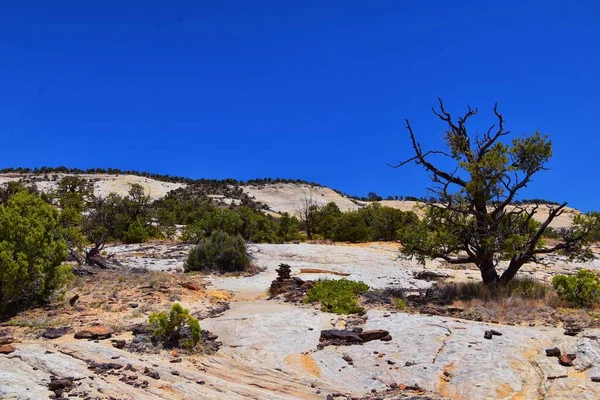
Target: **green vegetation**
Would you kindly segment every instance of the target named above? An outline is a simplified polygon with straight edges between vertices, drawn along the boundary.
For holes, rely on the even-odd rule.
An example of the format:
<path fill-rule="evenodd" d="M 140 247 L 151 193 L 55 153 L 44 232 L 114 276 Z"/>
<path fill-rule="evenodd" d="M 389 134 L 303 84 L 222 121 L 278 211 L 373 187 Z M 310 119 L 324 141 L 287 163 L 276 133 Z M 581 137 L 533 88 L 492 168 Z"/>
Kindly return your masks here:
<path fill-rule="evenodd" d="M 142 243 L 147 242 L 149 237 L 148 233 L 146 229 L 142 224 L 139 218 L 136 218 L 136 220 L 130 224 L 128 229 L 124 236 L 124 243 Z"/>
<path fill-rule="evenodd" d="M 404 311 L 407 309 L 407 305 L 405 300 L 401 298 L 394 298 L 393 300 L 393 304 L 395 309 L 400 311 Z"/>
<path fill-rule="evenodd" d="M 186 272 L 195 271 L 211 271 L 228 272 L 245 271 L 250 266 L 251 260 L 247 251 L 247 245 L 243 238 L 239 235 L 232 236 L 225 232 L 218 230 L 211 232 L 211 236 L 200 240 L 199 244 L 190 249 L 188 256 L 184 264 L 184 269 Z"/>
<path fill-rule="evenodd" d="M 0 205 L 0 314 L 37 304 L 51 296 L 64 287 L 71 277 L 70 268 L 62 263 L 67 259 L 67 243 L 61 238 L 58 210 L 45 202 L 40 198 L 26 191 L 21 191 L 10 196 L 5 205 Z"/>
<path fill-rule="evenodd" d="M 393 241 L 398 239 L 402 230 L 408 229 L 419 221 L 417 216 L 413 211 L 406 212 L 374 203 L 354 211 L 341 212 L 336 204 L 332 202 L 322 207 L 313 205 L 310 209 L 309 221 L 312 225 L 312 233 L 317 237 L 338 241 L 352 242 L 385 241 Z"/>
<path fill-rule="evenodd" d="M 411 164 L 421 165 L 431 176 L 433 184 L 430 190 L 438 199 L 437 203 L 424 207 L 425 217 L 416 227 L 402 231 L 399 238 L 403 246 L 402 252 L 405 256 L 414 257 L 423 262 L 426 257 L 438 258 L 453 264 L 475 263 L 480 270 L 483 282 L 488 285 L 507 285 L 525 263 L 537 261 L 541 255 L 557 252 L 561 252 L 573 258 L 585 258 L 590 256 L 588 245 L 597 235 L 600 225 L 600 216 L 592 214 L 577 216 L 572 227 L 558 232 L 560 239 L 551 245 L 544 243 L 543 236 L 551 222 L 565 210 L 566 203 L 553 206 L 545 220 L 541 223 L 532 218 L 537 208 L 513 206 L 523 188 L 527 187 L 537 173 L 544 170 L 552 154 L 552 144 L 548 137 L 538 132 L 522 137 L 518 137 L 507 143 L 503 138 L 510 134 L 504 127 L 504 119 L 495 106 L 493 111 L 497 121 L 496 125 L 483 130 L 484 134 L 471 133 L 467 132 L 467 123 L 479 112 L 469 107 L 466 113 L 454 119 L 439 99 L 439 108 L 433 112 L 444 124 L 444 137 L 447 147 L 446 151 L 423 151 L 407 119 L 407 127 L 414 155 L 396 166 Z M 499 260 L 510 260 L 508 266 L 500 277 L 496 269 Z M 446 162 L 437 164 L 435 156 L 446 158 Z"/>
<path fill-rule="evenodd" d="M 484 301 L 493 301 L 501 299 L 516 298 L 522 299 L 537 300 L 544 299 L 548 292 L 550 286 L 530 278 L 521 278 L 517 277 L 503 286 L 497 285 L 486 285 L 481 282 L 466 282 L 437 284 L 428 290 L 427 296 L 430 300 L 444 304 L 450 304 L 457 300 L 467 301 L 476 299 Z"/>
<path fill-rule="evenodd" d="M 369 290 L 369 286 L 362 282 L 358 282 L 349 280 L 342 279 L 340 280 L 327 280 L 319 281 L 309 290 L 305 299 L 305 303 L 309 303 L 320 302 L 322 311 L 327 312 L 331 312 L 337 314 L 354 314 L 362 312 L 363 308 L 359 306 L 357 300 L 358 296 L 365 293 Z"/>
<path fill-rule="evenodd" d="M 573 306 L 578 307 L 592 307 L 600 301 L 600 277 L 590 271 L 581 269 L 574 275 L 569 276 L 563 275 L 557 275 L 553 277 L 552 284 L 560 297 L 568 302 Z"/>
<path fill-rule="evenodd" d="M 169 346 L 181 344 L 185 347 L 194 348 L 201 339 L 201 331 L 199 321 L 191 315 L 188 309 L 184 309 L 179 303 L 174 303 L 169 313 L 166 312 L 154 313 L 149 316 L 149 322 L 153 330 L 153 337 L 158 340 Z M 181 340 L 181 333 L 182 329 L 186 324 L 189 328 L 190 336 Z"/>

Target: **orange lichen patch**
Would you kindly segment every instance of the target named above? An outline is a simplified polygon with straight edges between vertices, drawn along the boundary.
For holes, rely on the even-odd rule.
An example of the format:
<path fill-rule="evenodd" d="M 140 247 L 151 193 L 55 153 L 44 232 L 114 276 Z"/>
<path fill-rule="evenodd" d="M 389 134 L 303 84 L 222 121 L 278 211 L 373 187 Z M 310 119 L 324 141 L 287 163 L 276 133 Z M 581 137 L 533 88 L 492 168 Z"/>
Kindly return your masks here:
<path fill-rule="evenodd" d="M 168 385 L 161 385 L 163 386 L 159 386 L 158 389 L 168 392 L 174 395 L 179 395 L 175 398 L 183 398 L 182 393 L 179 391 Z"/>
<path fill-rule="evenodd" d="M 448 384 L 451 379 L 452 372 L 454 369 L 454 363 L 450 363 L 445 365 L 442 372 L 439 377 L 437 386 L 436 391 L 446 397 L 453 398 L 453 397 L 448 389 Z"/>
<path fill-rule="evenodd" d="M 299 273 L 319 273 L 336 275 L 341 276 L 350 276 L 350 274 L 336 271 L 327 270 L 312 268 L 301 268 Z"/>
<path fill-rule="evenodd" d="M 587 374 L 586 371 L 578 371 L 573 368 L 568 368 L 567 373 L 568 377 L 573 378 L 586 380 L 587 381 L 589 379 Z"/>
<path fill-rule="evenodd" d="M 498 398 L 506 398 L 515 392 L 513 389 L 510 385 L 506 383 L 502 383 L 497 387 L 495 391 Z"/>
<path fill-rule="evenodd" d="M 300 367 L 305 371 L 316 377 L 321 377 L 321 372 L 319 368 L 314 360 L 310 355 L 304 354 L 294 354 L 289 356 L 285 359 L 288 365 L 296 365 Z"/>

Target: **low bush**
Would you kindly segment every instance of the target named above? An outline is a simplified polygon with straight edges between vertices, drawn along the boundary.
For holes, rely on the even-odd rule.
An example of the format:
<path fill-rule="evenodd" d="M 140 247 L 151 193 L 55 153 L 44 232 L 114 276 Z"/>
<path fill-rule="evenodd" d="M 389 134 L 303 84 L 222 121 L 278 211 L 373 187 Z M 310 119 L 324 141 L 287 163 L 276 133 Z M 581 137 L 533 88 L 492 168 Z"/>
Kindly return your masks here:
<path fill-rule="evenodd" d="M 563 299 L 573 306 L 578 307 L 591 307 L 597 304 L 600 300 L 600 278 L 592 272 L 583 269 L 578 271 L 575 275 L 568 276 L 564 275 L 557 275 L 553 277 L 552 284 L 561 299 Z"/>
<path fill-rule="evenodd" d="M 154 313 L 149 316 L 149 322 L 153 331 L 153 337 L 158 340 L 169 346 L 180 344 L 186 347 L 194 347 L 200 341 L 201 335 L 201 331 L 199 321 L 190 314 L 188 309 L 184 309 L 179 303 L 174 303 L 169 313 L 166 312 Z M 187 325 L 189 329 L 189 333 L 188 337 L 182 339 L 182 329 Z"/>
<path fill-rule="evenodd" d="M 194 271 L 206 271 L 217 270 L 221 272 L 226 272 L 245 271 L 251 265 L 251 260 L 248 254 L 246 243 L 240 235 L 233 236 L 221 231 L 214 231 L 210 237 L 200 240 L 199 244 L 190 249 L 188 256 L 184 264 L 184 268 L 185 272 Z"/>
<path fill-rule="evenodd" d="M 336 314 L 353 314 L 362 312 L 363 308 L 358 305 L 358 296 L 368 291 L 369 286 L 364 283 L 342 279 L 343 280 L 327 280 L 319 281 L 309 290 L 305 299 L 306 303 L 320 302 L 322 311 L 328 312 L 332 312 Z"/>
<path fill-rule="evenodd" d="M 481 282 L 466 282 L 437 284 L 428 290 L 427 297 L 431 300 L 444 304 L 450 304 L 456 300 L 468 301 L 477 299 L 484 301 L 491 301 L 510 298 L 517 298 L 533 300 L 544 299 L 549 289 L 548 285 L 530 278 L 515 278 L 503 286 L 485 285 Z"/>

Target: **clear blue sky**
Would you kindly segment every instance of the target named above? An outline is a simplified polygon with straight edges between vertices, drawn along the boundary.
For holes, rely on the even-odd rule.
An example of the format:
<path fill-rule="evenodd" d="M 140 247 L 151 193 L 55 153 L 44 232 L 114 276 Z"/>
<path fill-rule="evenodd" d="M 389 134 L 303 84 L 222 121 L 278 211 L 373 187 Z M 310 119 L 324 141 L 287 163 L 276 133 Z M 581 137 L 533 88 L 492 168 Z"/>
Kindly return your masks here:
<path fill-rule="evenodd" d="M 57 1 L 4 1 L 0 7 L 0 167 L 31 166 L 110 167 L 207 178 L 288 177 L 315 181 L 359 196 L 373 190 L 382 195 L 426 195 L 427 174 L 416 166 L 393 170 L 386 165 L 411 155 L 403 118 L 410 119 L 425 148 L 438 147 L 443 126 L 429 110 L 440 95 L 455 115 L 468 104 L 479 107 L 481 115 L 470 127 L 486 130 L 494 102 L 498 100 L 508 128 L 517 135 L 537 130 L 551 135 L 555 149 L 550 171 L 540 174 L 523 196 L 566 201 L 583 210 L 599 210 L 598 191 L 600 60 L 600 6 L 594 1 L 269 1 L 138 1 Z"/>

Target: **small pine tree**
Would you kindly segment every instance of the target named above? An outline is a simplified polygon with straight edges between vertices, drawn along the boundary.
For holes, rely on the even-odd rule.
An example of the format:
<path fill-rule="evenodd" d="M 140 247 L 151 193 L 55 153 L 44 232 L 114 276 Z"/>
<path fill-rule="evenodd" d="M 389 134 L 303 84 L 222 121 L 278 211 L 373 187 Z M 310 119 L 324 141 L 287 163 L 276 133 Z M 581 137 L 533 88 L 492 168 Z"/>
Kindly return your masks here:
<path fill-rule="evenodd" d="M 137 219 L 131 223 L 125 235 L 124 239 L 125 243 L 133 244 L 134 243 L 143 243 L 148 241 L 149 236 L 147 231 L 145 227 L 144 227 L 139 219 Z"/>

